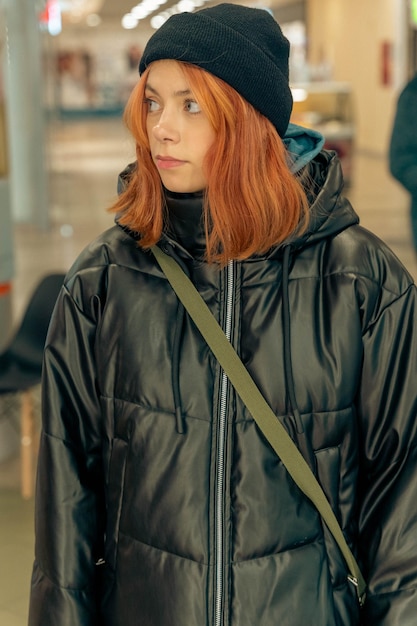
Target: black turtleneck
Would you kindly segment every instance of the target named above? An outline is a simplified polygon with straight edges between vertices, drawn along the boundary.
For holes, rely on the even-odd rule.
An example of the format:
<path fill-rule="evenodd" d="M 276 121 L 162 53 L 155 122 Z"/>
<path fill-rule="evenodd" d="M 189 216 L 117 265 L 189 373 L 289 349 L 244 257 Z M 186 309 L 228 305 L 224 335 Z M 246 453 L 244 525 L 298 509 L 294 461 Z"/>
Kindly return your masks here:
<path fill-rule="evenodd" d="M 167 190 L 165 190 L 166 205 L 168 210 L 168 215 L 167 234 L 172 237 L 185 249 L 193 256 L 199 258 L 204 256 L 206 247 L 203 220 L 203 210 L 204 192 L 186 193 L 178 193 Z"/>

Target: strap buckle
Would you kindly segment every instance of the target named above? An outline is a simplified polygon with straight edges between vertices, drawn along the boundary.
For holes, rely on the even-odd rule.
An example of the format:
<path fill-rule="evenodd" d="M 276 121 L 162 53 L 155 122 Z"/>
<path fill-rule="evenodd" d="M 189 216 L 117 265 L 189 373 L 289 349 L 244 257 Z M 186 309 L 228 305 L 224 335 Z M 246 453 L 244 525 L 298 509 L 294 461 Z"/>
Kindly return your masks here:
<path fill-rule="evenodd" d="M 347 577 L 349 582 L 355 586 L 357 594 L 360 607 L 363 607 L 365 603 L 366 599 L 366 590 L 364 590 L 361 594 L 359 591 L 359 583 L 358 579 L 354 576 L 350 574 Z"/>

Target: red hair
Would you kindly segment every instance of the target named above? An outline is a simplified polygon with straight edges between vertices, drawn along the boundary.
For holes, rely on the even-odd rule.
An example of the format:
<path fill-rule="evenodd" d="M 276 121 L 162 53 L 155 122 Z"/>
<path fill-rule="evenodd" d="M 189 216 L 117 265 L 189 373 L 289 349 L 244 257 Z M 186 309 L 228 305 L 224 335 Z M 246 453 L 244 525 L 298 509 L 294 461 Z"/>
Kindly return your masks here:
<path fill-rule="evenodd" d="M 308 202 L 302 184 L 289 168 L 287 151 L 275 128 L 269 120 L 258 112 L 227 83 L 198 67 L 179 62 L 196 99 L 215 130 L 216 137 L 205 158 L 204 173 L 207 180 L 204 214 L 207 245 L 206 259 L 224 264 L 231 259 L 245 259 L 254 254 L 264 253 L 287 238 L 296 230 L 305 230 L 308 220 Z M 146 126 L 145 89 L 148 71 L 146 70 L 131 94 L 124 113 L 124 120 L 135 140 L 138 166 L 132 173 L 124 190 L 111 210 L 123 213 L 118 222 L 140 233 L 139 245 L 147 249 L 160 239 L 164 223 L 165 202 L 163 188 L 159 174 L 151 158 Z"/>

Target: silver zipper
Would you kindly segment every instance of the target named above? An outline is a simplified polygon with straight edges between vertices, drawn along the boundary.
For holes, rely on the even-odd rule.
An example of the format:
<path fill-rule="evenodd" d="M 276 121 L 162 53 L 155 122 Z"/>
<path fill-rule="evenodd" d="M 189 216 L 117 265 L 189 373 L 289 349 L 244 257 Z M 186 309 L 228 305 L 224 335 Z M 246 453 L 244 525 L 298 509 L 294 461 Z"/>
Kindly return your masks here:
<path fill-rule="evenodd" d="M 223 502 L 225 478 L 225 452 L 227 432 L 227 398 L 229 381 L 226 374 L 222 370 L 221 383 L 218 429 L 217 466 L 216 483 L 216 496 L 215 500 L 216 504 L 215 527 L 215 593 L 214 616 L 214 626 L 221 626 L 222 618 L 224 579 L 224 537 L 223 533 L 224 523 L 224 515 Z M 229 342 L 231 339 L 234 288 L 234 270 L 233 261 L 230 261 L 226 270 L 226 305 L 225 326 L 224 331 Z"/>

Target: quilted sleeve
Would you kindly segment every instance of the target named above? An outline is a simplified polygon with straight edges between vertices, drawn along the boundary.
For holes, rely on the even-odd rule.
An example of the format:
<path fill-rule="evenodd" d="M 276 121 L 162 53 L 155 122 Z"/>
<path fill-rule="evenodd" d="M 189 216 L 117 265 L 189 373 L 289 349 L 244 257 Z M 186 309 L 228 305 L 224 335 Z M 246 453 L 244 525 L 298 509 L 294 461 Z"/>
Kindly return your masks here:
<path fill-rule="evenodd" d="M 364 339 L 363 375 L 358 406 L 361 429 L 361 490 L 360 512 L 360 557 L 363 564 L 363 572 L 368 583 L 368 595 L 362 619 L 363 626 L 415 626 L 417 613 L 417 299 L 415 286 L 411 285 L 403 294 L 393 299 L 389 306 L 384 306 L 366 332 Z"/>
<path fill-rule="evenodd" d="M 98 611 L 96 606 L 97 562 L 102 555 L 104 512 L 99 399 L 96 386 L 94 345 L 96 333 L 98 305 L 94 297 L 87 303 L 89 310 L 83 311 L 80 304 L 81 296 L 76 300 L 63 287 L 52 318 L 45 350 L 42 390 L 42 424 L 36 492 L 35 521 L 36 534 L 29 617 L 29 626 L 92 626 L 98 624 Z"/>

